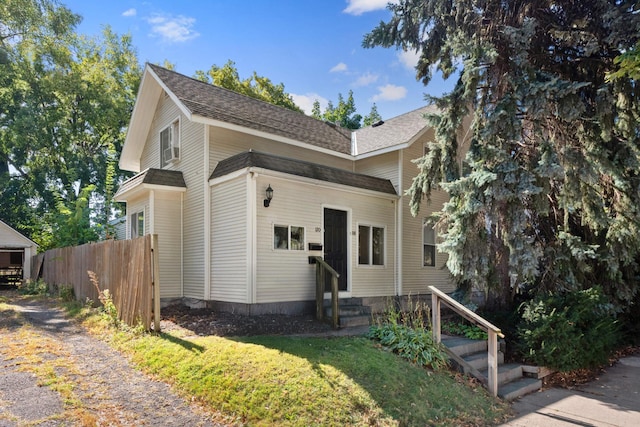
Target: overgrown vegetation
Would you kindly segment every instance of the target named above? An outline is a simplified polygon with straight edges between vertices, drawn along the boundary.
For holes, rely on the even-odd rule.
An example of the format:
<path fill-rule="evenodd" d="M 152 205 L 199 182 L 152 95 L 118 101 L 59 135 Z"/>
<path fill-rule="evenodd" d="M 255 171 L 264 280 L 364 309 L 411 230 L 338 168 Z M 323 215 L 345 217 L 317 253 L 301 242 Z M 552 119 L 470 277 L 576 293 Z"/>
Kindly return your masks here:
<path fill-rule="evenodd" d="M 441 345 L 433 340 L 431 328 L 428 324 L 430 310 L 428 306 L 419 302 L 414 305 L 410 299 L 406 310 L 396 306 L 393 302 L 389 302 L 384 314 L 376 318 L 374 325 L 370 326 L 369 337 L 400 356 L 416 364 L 436 370 L 444 368 L 448 365 L 448 359 Z"/>
<path fill-rule="evenodd" d="M 517 330 L 522 341 L 522 352 L 525 358 L 538 365 L 551 367 L 563 371 L 593 367 L 606 363 L 620 339 L 619 328 L 610 305 L 599 286 L 582 291 L 540 296 L 522 305 L 522 322 Z"/>
<path fill-rule="evenodd" d="M 212 409 L 220 410 L 238 422 L 254 425 L 306 426 L 311 425 L 494 425 L 506 418 L 507 406 L 489 395 L 484 389 L 447 370 L 431 371 L 406 361 L 391 352 L 381 350 L 380 346 L 366 338 L 308 338 L 277 336 L 267 336 L 230 339 L 215 336 L 199 337 L 184 329 L 173 330 L 167 333 L 137 333 L 112 326 L 109 320 L 94 310 L 75 309 L 76 316 L 97 336 L 108 340 L 113 346 L 129 355 L 140 368 L 160 379 L 171 383 L 179 393 Z"/>
<path fill-rule="evenodd" d="M 42 279 L 34 280 L 27 280 L 23 282 L 18 286 L 18 290 L 21 294 L 26 295 L 46 295 L 48 292 L 48 287 L 46 283 Z"/>
<path fill-rule="evenodd" d="M 469 324 L 468 322 L 458 321 L 460 322 L 448 321 L 443 321 L 441 325 L 441 331 L 445 334 L 461 336 L 465 337 L 469 339 L 478 340 L 487 340 L 488 338 L 487 332 L 475 325 Z"/>

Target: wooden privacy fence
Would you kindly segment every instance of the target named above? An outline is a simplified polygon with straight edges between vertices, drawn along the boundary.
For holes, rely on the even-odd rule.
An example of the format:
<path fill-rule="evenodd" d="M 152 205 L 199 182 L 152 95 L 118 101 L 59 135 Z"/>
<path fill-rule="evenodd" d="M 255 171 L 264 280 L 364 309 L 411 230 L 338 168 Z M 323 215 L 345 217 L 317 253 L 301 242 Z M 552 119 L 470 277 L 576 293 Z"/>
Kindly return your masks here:
<path fill-rule="evenodd" d="M 49 285 L 66 285 L 73 286 L 76 299 L 82 301 L 89 299 L 98 303 L 98 291 L 89 278 L 88 271 L 95 273 L 101 291 L 108 288 L 118 312 L 120 320 L 131 326 L 135 326 L 140 321 L 148 331 L 153 320 L 154 330 L 159 331 L 159 321 L 160 309 L 157 240 L 157 235 L 148 235 L 132 240 L 112 240 L 73 247 L 52 249 L 33 257 L 33 279 L 41 278 Z"/>

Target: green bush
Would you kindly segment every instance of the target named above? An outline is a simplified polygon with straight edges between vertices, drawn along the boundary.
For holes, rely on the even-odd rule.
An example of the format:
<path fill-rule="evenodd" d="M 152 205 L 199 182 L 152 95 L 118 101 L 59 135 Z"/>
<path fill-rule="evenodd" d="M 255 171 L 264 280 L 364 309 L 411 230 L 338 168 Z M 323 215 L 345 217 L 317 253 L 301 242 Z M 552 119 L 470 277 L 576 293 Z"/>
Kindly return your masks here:
<path fill-rule="evenodd" d="M 48 285 L 41 279 L 35 281 L 31 280 L 28 280 L 22 283 L 18 286 L 18 290 L 21 294 L 26 295 L 47 295 L 48 291 Z"/>
<path fill-rule="evenodd" d="M 74 287 L 71 285 L 62 285 L 58 287 L 58 295 L 62 300 L 66 302 L 70 302 L 75 300 L 75 296 Z"/>
<path fill-rule="evenodd" d="M 450 335 L 463 336 L 469 339 L 478 340 L 487 340 L 488 336 L 487 332 L 478 327 L 478 326 L 463 322 L 442 321 L 441 328 L 442 333 Z"/>
<path fill-rule="evenodd" d="M 430 312 L 429 307 L 420 303 L 413 304 L 409 297 L 408 306 L 405 310 L 400 310 L 394 303 L 389 303 L 387 309 L 384 314 L 376 319 L 375 324 L 371 326 L 368 337 L 373 340 L 378 341 L 383 346 L 414 363 L 434 369 L 439 369 L 448 365 L 448 359 L 441 344 L 436 343 L 433 339 L 431 328 L 424 325 L 428 321 Z"/>
<path fill-rule="evenodd" d="M 518 335 L 521 341 L 521 349 L 525 358 L 533 363 L 563 371 L 593 367 L 605 363 L 619 341 L 620 332 L 611 307 L 599 286 L 585 290 L 540 296 L 521 305 L 522 320 L 518 328 Z"/>

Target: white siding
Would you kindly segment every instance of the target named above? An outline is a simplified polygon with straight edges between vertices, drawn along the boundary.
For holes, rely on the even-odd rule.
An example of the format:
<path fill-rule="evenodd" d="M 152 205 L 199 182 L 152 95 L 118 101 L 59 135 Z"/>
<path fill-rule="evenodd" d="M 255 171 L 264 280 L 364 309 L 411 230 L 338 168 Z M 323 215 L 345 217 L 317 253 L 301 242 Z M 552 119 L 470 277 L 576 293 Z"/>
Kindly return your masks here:
<path fill-rule="evenodd" d="M 160 156 L 160 132 L 179 117 L 180 123 L 180 160 L 166 165 L 165 169 L 178 170 L 182 171 L 187 188 L 183 203 L 184 211 L 183 220 L 184 230 L 183 267 L 183 296 L 191 298 L 204 299 L 204 200 L 205 180 L 208 176 L 204 176 L 203 166 L 204 146 L 204 125 L 190 122 L 180 112 L 176 104 L 168 97 L 162 94 L 159 101 L 141 157 L 141 170 L 161 167 Z M 176 273 L 172 273 L 172 282 Z M 169 292 L 175 293 L 175 289 Z M 175 222 L 179 219 L 177 215 Z"/>
<path fill-rule="evenodd" d="M 247 243 L 248 226 L 247 221 L 247 198 L 246 177 L 242 176 L 232 181 L 211 187 L 211 206 L 212 216 L 211 239 L 211 300 L 242 303 L 248 303 L 250 299 L 248 292 L 248 275 L 250 274 L 248 262 Z"/>
<path fill-rule="evenodd" d="M 446 292 L 452 292 L 455 288 L 449 272 L 445 266 L 447 258 L 446 254 L 436 252 L 436 266 L 423 266 L 423 241 L 422 226 L 424 219 L 433 213 L 440 210 L 448 198 L 444 191 L 433 191 L 431 195 L 431 203 L 423 202 L 418 215 L 414 218 L 411 214 L 409 203 L 409 196 L 404 195 L 404 191 L 410 187 L 414 176 L 418 174 L 418 168 L 411 160 L 422 157 L 424 148 L 424 143 L 434 137 L 430 131 L 403 152 L 403 185 L 404 189 L 402 193 L 403 213 L 403 238 L 402 295 L 428 293 L 428 285 L 433 285 Z"/>
<path fill-rule="evenodd" d="M 394 224 L 395 206 L 392 200 L 321 186 L 272 177 L 261 176 L 257 179 L 256 192 L 257 226 L 257 280 L 256 289 L 257 303 L 311 300 L 315 299 L 315 266 L 308 263 L 308 255 L 321 255 L 316 252 L 307 251 L 309 242 L 323 244 L 323 227 L 322 218 L 324 206 L 348 211 L 348 240 L 350 248 L 350 288 L 352 296 L 371 296 L 394 295 L 394 279 L 395 241 Z M 357 224 L 361 222 L 378 224 L 386 226 L 386 265 L 379 267 L 357 267 Z M 305 226 L 305 250 L 278 250 L 273 248 L 273 225 Z M 263 203 L 265 189 L 270 184 L 275 192 L 270 207 L 264 208 Z"/>
<path fill-rule="evenodd" d="M 181 211 L 181 194 L 169 193 L 158 191 L 154 191 L 154 227 L 153 232 L 158 235 L 160 279 L 161 287 L 161 298 L 174 298 L 182 296 L 182 271 L 181 264 L 182 260 Z"/>
<path fill-rule="evenodd" d="M 381 178 L 390 180 L 398 193 L 399 187 L 399 182 L 400 178 L 399 171 L 399 152 L 396 151 L 391 152 L 376 156 L 363 159 L 356 162 L 356 172 Z"/>
<path fill-rule="evenodd" d="M 280 142 L 257 137 L 252 135 L 244 134 L 223 128 L 211 127 L 210 132 L 210 161 L 212 170 L 218 162 L 232 156 L 252 149 L 256 151 L 284 157 L 292 158 L 344 169 L 352 171 L 354 166 L 352 160 L 344 159 Z"/>
<path fill-rule="evenodd" d="M 205 176 L 204 167 L 204 125 L 196 124 L 183 120 L 181 124 L 181 159 L 178 165 L 183 174 L 187 188 L 184 198 L 184 255 L 183 276 L 184 296 L 190 298 L 205 299 L 204 290 L 204 271 L 205 267 L 204 248 L 204 200 L 205 182 L 208 178 L 208 172 Z"/>
<path fill-rule="evenodd" d="M 181 116 L 180 111 L 176 104 L 168 97 L 163 93 L 160 98 L 157 108 L 141 157 L 140 166 L 142 171 L 148 168 L 161 168 L 160 151 L 160 132 L 178 118 L 180 118 L 181 130 L 186 120 L 185 116 Z M 166 165 L 165 169 L 174 169 L 183 170 L 184 168 L 180 166 L 180 161 Z M 181 151 L 182 149 L 182 131 L 181 133 Z"/>

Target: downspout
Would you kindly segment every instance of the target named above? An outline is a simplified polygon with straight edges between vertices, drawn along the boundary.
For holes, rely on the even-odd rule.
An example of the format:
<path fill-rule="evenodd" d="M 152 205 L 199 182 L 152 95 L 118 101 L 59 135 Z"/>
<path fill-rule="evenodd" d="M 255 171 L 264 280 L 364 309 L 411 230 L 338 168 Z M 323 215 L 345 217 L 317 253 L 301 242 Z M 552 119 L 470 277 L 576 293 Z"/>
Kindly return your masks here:
<path fill-rule="evenodd" d="M 203 140 L 204 152 L 203 180 L 204 202 L 204 296 L 204 301 L 211 300 L 211 259 L 211 190 L 208 184 L 210 170 L 210 160 L 209 156 L 210 152 L 209 141 L 209 126 L 204 124 Z"/>
<path fill-rule="evenodd" d="M 403 290 L 403 220 L 404 222 L 403 213 L 403 192 L 403 150 L 398 150 L 398 186 L 399 198 L 396 209 L 397 215 L 397 233 L 396 237 L 397 241 L 396 245 L 397 249 L 397 255 L 396 266 L 397 270 L 396 283 L 396 295 L 401 297 Z"/>
<path fill-rule="evenodd" d="M 155 232 L 155 192 L 154 190 L 150 190 L 149 195 L 149 221 L 148 234 L 154 234 Z M 146 222 L 146 217 L 145 220 Z"/>

